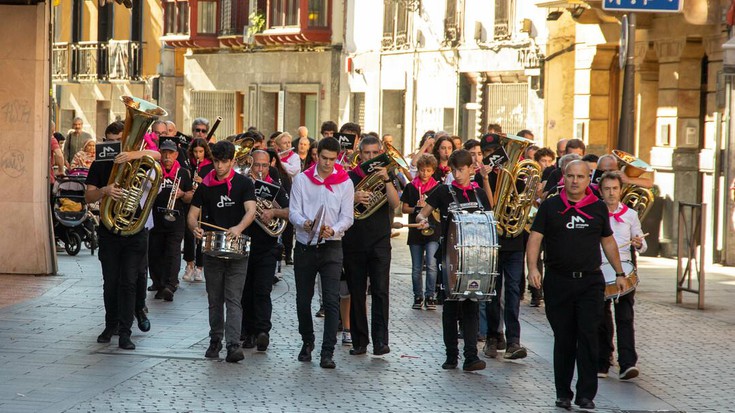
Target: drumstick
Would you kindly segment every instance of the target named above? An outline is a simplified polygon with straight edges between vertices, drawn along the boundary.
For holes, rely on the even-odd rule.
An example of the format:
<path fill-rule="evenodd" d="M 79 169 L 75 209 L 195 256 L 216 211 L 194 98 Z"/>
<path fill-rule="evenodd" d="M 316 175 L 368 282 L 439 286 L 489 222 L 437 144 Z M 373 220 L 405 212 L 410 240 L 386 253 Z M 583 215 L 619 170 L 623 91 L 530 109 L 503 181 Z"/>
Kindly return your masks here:
<path fill-rule="evenodd" d="M 225 228 L 211 224 L 205 222 L 199 221 L 198 221 L 200 225 L 204 225 L 221 231 L 226 231 L 224 232 L 230 231 L 226 228 Z"/>
<path fill-rule="evenodd" d="M 619 244 L 619 249 L 621 249 L 627 247 L 632 244 L 632 240 L 630 241 L 629 241 L 620 245 Z M 649 233 L 645 233 L 640 236 L 640 237 L 644 238 L 649 235 Z"/>
<path fill-rule="evenodd" d="M 390 226 L 394 229 L 409 228 L 419 228 L 423 225 L 420 223 L 403 224 L 399 222 L 395 222 Z"/>

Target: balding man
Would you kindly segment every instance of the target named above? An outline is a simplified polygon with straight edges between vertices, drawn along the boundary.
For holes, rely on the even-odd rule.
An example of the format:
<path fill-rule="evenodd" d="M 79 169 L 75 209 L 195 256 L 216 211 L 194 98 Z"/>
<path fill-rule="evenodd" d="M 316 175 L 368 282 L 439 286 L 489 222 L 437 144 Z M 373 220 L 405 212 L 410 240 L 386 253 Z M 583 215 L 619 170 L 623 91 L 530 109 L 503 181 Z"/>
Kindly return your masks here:
<path fill-rule="evenodd" d="M 618 276 L 618 288 L 622 289 L 625 285 L 618 249 L 609 220 L 607 207 L 589 190 L 590 170 L 588 165 L 579 159 L 567 164 L 563 175 L 564 187 L 559 196 L 548 199 L 540 205 L 530 233 L 527 249 L 528 281 L 534 288 L 541 288 L 541 277 L 538 265 L 539 254 L 542 243 L 545 250 L 545 277 L 543 285 L 547 317 L 554 333 L 554 373 L 556 392 L 556 406 L 570 409 L 574 394 L 571 385 L 576 363 L 578 375 L 575 404 L 584 409 L 593 409 L 597 386 L 598 329 L 602 314 L 604 299 L 605 280 L 600 269 L 601 261 L 600 246 Z"/>
<path fill-rule="evenodd" d="M 597 170 L 603 172 L 618 171 L 619 167 L 618 160 L 611 154 L 607 154 L 599 157 L 597 164 Z M 630 177 L 624 174 L 620 174 L 623 185 L 630 184 L 635 185 L 649 189 L 653 187 L 653 183 L 652 179 L 643 177 Z"/>

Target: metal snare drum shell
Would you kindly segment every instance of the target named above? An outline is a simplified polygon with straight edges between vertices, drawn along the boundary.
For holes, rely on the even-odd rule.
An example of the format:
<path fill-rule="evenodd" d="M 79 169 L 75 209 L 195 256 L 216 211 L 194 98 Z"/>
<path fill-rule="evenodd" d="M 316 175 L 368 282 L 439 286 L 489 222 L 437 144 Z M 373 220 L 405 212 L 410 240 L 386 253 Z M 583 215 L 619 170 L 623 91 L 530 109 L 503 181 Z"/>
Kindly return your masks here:
<path fill-rule="evenodd" d="M 496 224 L 492 211 L 484 211 L 469 213 L 460 211 L 451 215 L 446 240 L 444 263 L 446 267 L 448 300 L 464 300 L 489 301 L 495 294 L 495 285 L 497 274 L 497 256 L 499 247 L 497 239 Z"/>
<path fill-rule="evenodd" d="M 202 239 L 202 252 L 209 256 L 226 259 L 241 259 L 249 257 L 250 244 L 250 240 L 248 236 L 242 235 L 236 238 L 228 238 L 225 231 L 206 231 Z"/>

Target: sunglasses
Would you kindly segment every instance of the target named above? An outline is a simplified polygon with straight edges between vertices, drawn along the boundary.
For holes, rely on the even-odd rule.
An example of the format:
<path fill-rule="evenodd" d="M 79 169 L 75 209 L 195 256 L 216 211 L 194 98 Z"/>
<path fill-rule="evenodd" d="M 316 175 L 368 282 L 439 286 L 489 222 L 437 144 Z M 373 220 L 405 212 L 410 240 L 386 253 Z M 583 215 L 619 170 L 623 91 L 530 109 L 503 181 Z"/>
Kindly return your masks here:
<path fill-rule="evenodd" d="M 197 129 L 199 128 L 193 130 L 195 131 L 193 132 L 198 133 L 206 133 L 209 131 L 206 129 Z"/>

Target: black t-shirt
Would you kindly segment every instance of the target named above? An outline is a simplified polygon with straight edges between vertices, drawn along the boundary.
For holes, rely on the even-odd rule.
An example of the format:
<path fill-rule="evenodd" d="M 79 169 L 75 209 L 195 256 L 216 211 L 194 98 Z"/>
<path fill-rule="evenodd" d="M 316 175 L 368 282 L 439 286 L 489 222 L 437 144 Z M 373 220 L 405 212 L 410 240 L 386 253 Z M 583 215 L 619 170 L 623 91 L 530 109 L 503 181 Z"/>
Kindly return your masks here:
<path fill-rule="evenodd" d="M 457 209 L 472 212 L 480 210 L 480 204 L 482 205 L 482 209 L 486 211 L 491 210 L 489 201 L 485 192 L 482 188 L 477 188 L 473 191 L 467 191 L 468 197 L 464 196 L 463 191 L 451 185 L 444 184 L 439 186 L 426 198 L 426 203 L 439 210 L 442 222 L 442 235 L 447 233 L 449 221 L 447 218 L 450 208 L 453 210 Z M 458 207 L 450 191 L 450 187 L 454 192 L 459 205 Z M 477 201 L 478 197 L 480 201 L 479 205 Z"/>
<path fill-rule="evenodd" d="M 421 230 L 416 228 L 409 228 L 407 244 L 410 245 L 423 245 L 429 242 L 439 242 L 439 223 L 431 215 L 428 222 L 436 228 L 433 235 L 427 236 L 421 235 Z M 414 208 L 413 212 L 409 214 L 409 223 L 415 223 L 416 218 L 422 207 L 416 207 L 420 196 L 418 189 L 410 182 L 404 189 L 400 199 L 403 203 Z M 442 185 L 437 185 L 429 191 L 427 195 L 431 194 L 431 193 Z"/>
<path fill-rule="evenodd" d="M 562 215 L 561 212 L 566 209 L 560 196 L 556 196 L 547 200 L 540 205 L 533 223 L 531 230 L 543 234 L 543 246 L 545 250 L 545 265 L 553 270 L 561 272 L 584 271 L 594 271 L 599 269 L 601 262 L 600 242 L 602 237 L 606 237 L 613 234 L 609 221 L 608 210 L 604 203 L 598 200 L 594 203 L 580 208 L 592 218 L 585 217 L 572 208 Z"/>
<path fill-rule="evenodd" d="M 231 180 L 232 186 L 228 195 L 227 183 L 209 187 L 203 184 L 200 184 L 194 194 L 191 205 L 197 207 L 202 208 L 202 221 L 211 224 L 226 228 L 230 228 L 240 223 L 245 213 L 244 202 L 255 200 L 254 187 L 251 180 L 236 173 Z M 214 229 L 203 226 L 204 231 L 210 231 Z"/>
<path fill-rule="evenodd" d="M 345 233 L 342 240 L 344 250 L 355 251 L 365 251 L 369 250 L 374 246 L 382 242 L 386 242 L 390 246 L 390 238 L 391 230 L 390 223 L 389 204 L 386 200 L 385 204 L 368 217 L 360 220 L 355 219 L 353 224 Z M 349 176 L 355 186 L 363 179 L 355 172 L 349 171 Z M 383 193 L 386 193 L 384 188 Z"/>
<path fill-rule="evenodd" d="M 546 168 L 542 171 L 541 179 L 542 183 L 543 181 L 547 181 L 550 175 L 554 170 L 558 169 L 558 161 L 557 159 L 557 163 Z"/>
<path fill-rule="evenodd" d="M 525 244 L 521 235 L 514 237 L 498 236 L 499 243 L 501 252 L 506 252 L 523 251 L 525 248 Z M 490 186 L 494 196 L 495 196 L 497 177 L 497 172 L 494 170 L 490 172 L 488 177 Z M 475 176 L 476 182 L 481 185 L 482 183 L 482 177 L 478 172 Z M 523 190 L 523 182 L 516 182 L 516 188 L 519 192 Z M 498 212 L 496 209 L 496 216 Z"/>
<path fill-rule="evenodd" d="M 197 175 L 202 178 L 203 178 L 210 172 L 214 169 L 214 165 L 211 163 L 201 167 L 197 173 L 197 168 L 195 164 L 191 164 L 192 174 L 192 180 L 195 175 Z"/>
<path fill-rule="evenodd" d="M 175 201 L 173 209 L 178 213 L 173 215 L 177 218 L 172 222 L 168 221 L 164 218 L 173 186 L 175 178 L 180 178 L 179 189 L 184 192 L 189 192 L 192 188 L 192 182 L 188 170 L 182 167 L 177 170 L 176 177 L 170 178 L 163 177 L 158 195 L 152 211 L 154 223 L 153 231 L 158 232 L 179 232 L 184 231 L 186 223 L 185 210 L 185 204 L 180 198 Z"/>
<path fill-rule="evenodd" d="M 546 180 L 546 184 L 544 188 L 543 192 L 550 192 L 556 188 L 559 182 L 562 178 L 562 174 L 560 168 L 548 168 L 544 171 L 544 175 L 548 170 L 552 170 L 545 179 L 542 177 L 542 181 Z"/>
<path fill-rule="evenodd" d="M 278 237 L 273 237 L 269 235 L 262 229 L 258 223 L 254 221 L 248 229 L 247 233 L 251 238 L 251 254 L 264 252 L 270 250 L 278 241 Z M 289 205 L 289 200 L 288 195 L 282 185 L 275 197 L 276 202 L 280 208 L 287 208 Z"/>

